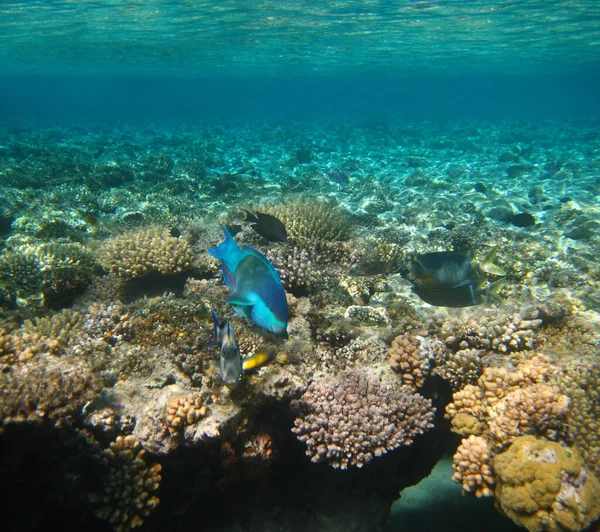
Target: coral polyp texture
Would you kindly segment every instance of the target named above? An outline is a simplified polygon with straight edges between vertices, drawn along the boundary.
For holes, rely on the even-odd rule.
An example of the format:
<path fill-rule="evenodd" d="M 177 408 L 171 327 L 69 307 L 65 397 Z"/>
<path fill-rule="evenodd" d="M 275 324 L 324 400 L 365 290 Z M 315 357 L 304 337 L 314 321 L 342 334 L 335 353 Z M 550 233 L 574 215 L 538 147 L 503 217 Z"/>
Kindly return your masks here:
<path fill-rule="evenodd" d="M 562 532 L 583 530 L 600 517 L 600 483 L 593 473 L 587 468 L 579 452 L 574 448 L 530 436 L 523 436 L 514 440 L 508 449 L 495 457 L 493 463 L 496 478 L 495 499 L 497 507 L 517 524 L 532 532 Z"/>
<path fill-rule="evenodd" d="M 453 463 L 453 467 L 454 473 L 452 477 L 454 481 L 462 485 L 464 491 L 473 494 L 478 497 L 486 497 L 492 495 L 495 482 L 492 467 L 492 462 L 493 456 L 487 441 L 483 437 L 471 435 L 467 438 L 463 439 L 454 456 Z"/>
<path fill-rule="evenodd" d="M 121 277 L 128 278 L 141 277 L 153 273 L 168 275 L 173 275 L 188 271 L 192 268 L 195 260 L 193 251 L 188 241 L 182 237 L 173 237 L 168 229 L 159 227 L 150 227 L 124 233 L 110 239 L 104 243 L 98 252 L 98 259 L 101 265 L 108 271 Z"/>
<path fill-rule="evenodd" d="M 351 370 L 343 373 L 336 378 L 326 377 L 317 380 L 310 385 L 297 404 L 299 412 L 292 430 L 307 447 L 306 453 L 313 462 L 326 462 L 335 468 L 362 467 L 374 459 L 401 446 L 411 445 L 416 437 L 433 427 L 434 410 L 431 401 L 409 389 L 384 383 L 378 376 L 364 370 Z"/>
<path fill-rule="evenodd" d="M 119 436 L 99 456 L 101 483 L 103 487 L 103 492 L 90 494 L 88 500 L 98 508 L 94 511 L 98 517 L 109 522 L 116 532 L 124 532 L 142 525 L 145 518 L 159 505 L 159 499 L 156 494 L 161 483 L 161 464 L 149 465 L 145 459 L 145 452 L 141 447 L 139 442 L 134 436 Z"/>

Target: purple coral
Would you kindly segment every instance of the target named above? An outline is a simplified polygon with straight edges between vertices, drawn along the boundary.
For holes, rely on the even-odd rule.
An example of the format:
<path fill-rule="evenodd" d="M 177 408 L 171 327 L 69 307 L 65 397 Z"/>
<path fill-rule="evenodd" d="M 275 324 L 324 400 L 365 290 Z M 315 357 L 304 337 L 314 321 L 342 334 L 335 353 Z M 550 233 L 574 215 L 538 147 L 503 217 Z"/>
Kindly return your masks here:
<path fill-rule="evenodd" d="M 345 469 L 349 466 L 361 467 L 373 459 L 400 446 L 409 446 L 415 437 L 433 427 L 434 408 L 429 400 L 405 387 L 387 385 L 376 376 L 361 370 L 352 370 L 344 373 L 337 379 L 326 377 L 313 382 L 296 404 L 299 414 L 292 429 L 300 441 L 307 445 L 307 454 L 313 462 L 326 461 L 335 468 Z"/>

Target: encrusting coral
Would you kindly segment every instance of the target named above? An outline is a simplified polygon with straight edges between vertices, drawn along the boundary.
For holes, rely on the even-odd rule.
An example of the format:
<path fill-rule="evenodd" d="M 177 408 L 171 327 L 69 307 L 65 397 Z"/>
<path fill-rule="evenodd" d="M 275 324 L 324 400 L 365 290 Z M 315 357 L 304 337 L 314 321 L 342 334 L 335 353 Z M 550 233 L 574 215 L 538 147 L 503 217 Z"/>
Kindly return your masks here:
<path fill-rule="evenodd" d="M 103 492 L 88 495 L 91 503 L 98 506 L 94 513 L 101 519 L 106 520 L 112 525 L 116 532 L 125 532 L 130 529 L 141 526 L 144 520 L 159 504 L 159 499 L 155 494 L 159 487 L 161 480 L 161 464 L 149 465 L 145 460 L 145 451 L 141 448 L 140 443 L 133 435 L 119 436 L 98 457 L 101 469 L 101 476 Z"/>
<path fill-rule="evenodd" d="M 562 446 L 558 443 L 535 438 L 531 436 L 523 436 L 516 439 L 508 449 L 494 458 L 493 465 L 496 478 L 495 498 L 496 506 L 516 523 L 531 532 L 568 532 L 582 530 L 600 517 L 600 482 L 586 467 L 582 457 L 576 449 Z"/>
<path fill-rule="evenodd" d="M 432 428 L 434 413 L 431 401 L 405 387 L 388 385 L 378 377 L 364 370 L 351 370 L 343 373 L 336 379 L 324 377 L 311 384 L 296 405 L 299 414 L 292 430 L 307 447 L 306 453 L 313 462 L 327 461 L 334 468 L 345 469 L 349 466 L 361 467 L 376 458 L 398 447 L 410 445 L 416 436 Z"/>
<path fill-rule="evenodd" d="M 182 237 L 173 237 L 168 229 L 157 227 L 151 227 L 124 233 L 106 241 L 99 251 L 99 263 L 108 271 L 121 277 L 128 278 L 142 277 L 151 273 L 159 273 L 165 275 L 174 275 L 191 269 L 195 259 L 193 251 L 187 240 Z"/>

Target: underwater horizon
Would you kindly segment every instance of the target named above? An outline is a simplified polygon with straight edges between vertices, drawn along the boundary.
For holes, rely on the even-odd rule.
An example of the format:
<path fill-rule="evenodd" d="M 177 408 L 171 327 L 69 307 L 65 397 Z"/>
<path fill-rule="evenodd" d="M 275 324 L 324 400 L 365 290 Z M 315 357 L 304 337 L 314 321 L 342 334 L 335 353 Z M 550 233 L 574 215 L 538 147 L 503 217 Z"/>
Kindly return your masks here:
<path fill-rule="evenodd" d="M 268 532 L 557 531 L 600 530 L 600 6 L 596 0 L 436 0 L 293 1 L 40 0 L 0 3 L 0 474 L 2 522 L 6 530 L 186 530 Z"/>

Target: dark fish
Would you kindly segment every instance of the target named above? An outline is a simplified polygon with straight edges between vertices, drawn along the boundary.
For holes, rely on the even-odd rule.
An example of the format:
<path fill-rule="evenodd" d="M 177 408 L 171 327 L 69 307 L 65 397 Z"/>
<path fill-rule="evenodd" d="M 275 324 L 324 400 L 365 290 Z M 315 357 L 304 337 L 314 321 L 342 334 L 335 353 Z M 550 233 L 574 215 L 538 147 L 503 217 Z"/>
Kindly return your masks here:
<path fill-rule="evenodd" d="M 481 304 L 488 300 L 490 296 L 494 294 L 503 283 L 504 278 L 492 284 L 482 282 L 481 272 L 504 277 L 507 273 L 493 263 L 497 248 L 493 247 L 478 264 L 473 260 L 474 252 L 437 252 L 420 255 L 413 260 L 408 278 L 413 283 L 413 292 L 426 302 L 435 306 L 456 307 L 464 307 Z M 480 287 L 485 284 L 484 288 Z"/>
<path fill-rule="evenodd" d="M 354 276 L 366 276 L 383 275 L 393 273 L 397 273 L 400 269 L 398 265 L 392 262 L 380 261 L 372 261 L 370 262 L 366 262 L 349 271 L 349 275 Z"/>
<path fill-rule="evenodd" d="M 241 232 L 242 230 L 242 226 L 238 224 L 230 224 L 226 226 L 232 236 L 234 236 Z"/>
<path fill-rule="evenodd" d="M 247 215 L 245 221 L 250 223 L 250 225 L 255 232 L 267 240 L 275 242 L 278 241 L 287 241 L 287 232 L 285 226 L 280 220 L 273 216 L 265 213 L 261 213 L 257 212 L 253 213 L 246 210 Z"/>
<path fill-rule="evenodd" d="M 492 283 L 486 284 L 482 289 L 475 281 L 449 288 L 433 289 L 426 289 L 416 286 L 413 287 L 413 292 L 419 296 L 422 300 L 431 305 L 437 306 L 458 308 L 478 305 L 486 302 L 493 298 L 498 290 L 504 283 L 504 278 Z"/>
<path fill-rule="evenodd" d="M 511 223 L 516 226 L 521 228 L 528 227 L 535 225 L 536 223 L 534 216 L 529 213 L 525 212 L 523 213 L 519 213 L 513 216 L 510 220 Z"/>
<path fill-rule="evenodd" d="M 436 252 L 424 254 L 417 257 L 412 261 L 409 280 L 416 286 L 426 289 L 436 289 L 456 287 L 462 284 L 469 284 L 474 271 L 472 265 L 473 255 L 473 251 L 466 252 L 446 251 L 444 252 Z"/>

